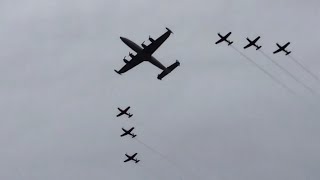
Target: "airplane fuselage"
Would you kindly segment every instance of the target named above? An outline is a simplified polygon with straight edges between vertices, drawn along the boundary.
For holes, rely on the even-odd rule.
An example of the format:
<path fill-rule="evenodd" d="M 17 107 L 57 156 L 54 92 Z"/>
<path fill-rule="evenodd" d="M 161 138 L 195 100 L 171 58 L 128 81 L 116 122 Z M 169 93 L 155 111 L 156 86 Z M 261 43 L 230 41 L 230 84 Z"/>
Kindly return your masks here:
<path fill-rule="evenodd" d="M 163 70 L 164 70 L 167 68 L 162 64 L 155 58 L 150 54 L 145 52 L 141 47 L 132 41 L 127 38 L 121 37 L 119 38 L 129 47 L 134 51 L 136 52 L 139 59 L 141 59 L 141 61 L 148 61 L 159 68 Z"/>

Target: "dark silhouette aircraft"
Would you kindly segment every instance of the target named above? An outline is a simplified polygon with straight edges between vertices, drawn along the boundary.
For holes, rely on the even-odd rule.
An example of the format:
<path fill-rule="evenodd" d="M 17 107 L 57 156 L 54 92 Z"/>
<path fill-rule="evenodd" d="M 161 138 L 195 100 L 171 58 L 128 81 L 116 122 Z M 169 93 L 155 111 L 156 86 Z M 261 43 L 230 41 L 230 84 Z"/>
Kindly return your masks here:
<path fill-rule="evenodd" d="M 177 59 L 175 63 L 174 63 L 168 67 L 166 67 L 160 63 L 157 59 L 155 59 L 152 55 L 163 43 L 170 35 L 172 32 L 169 28 L 165 28 L 168 30 L 165 33 L 155 40 L 153 39 L 149 36 L 149 40 L 152 42 L 148 45 L 145 45 L 144 42 L 141 44 L 142 48 L 127 38 L 121 37 L 120 38 L 124 43 L 137 53 L 136 55 L 129 53 L 129 55 L 131 58 L 131 60 L 128 60 L 124 57 L 123 61 L 126 63 L 119 71 L 115 70 L 115 72 L 116 72 L 121 75 L 121 74 L 126 72 L 144 61 L 148 61 L 154 65 L 164 71 L 161 71 L 163 72 L 159 74 L 157 78 L 160 80 L 163 78 L 172 71 L 178 66 L 180 65 L 180 63 Z"/>
<path fill-rule="evenodd" d="M 118 107 L 118 110 L 121 112 L 116 116 L 118 117 L 123 115 L 124 114 L 128 115 L 129 118 L 133 116 L 134 115 L 126 112 L 130 109 L 130 106 L 127 107 L 127 108 L 123 110 Z"/>
<path fill-rule="evenodd" d="M 130 156 L 126 154 L 124 154 L 128 157 L 127 158 L 124 162 L 132 161 L 136 161 L 134 162 L 137 163 L 141 160 L 134 159 L 137 154 L 136 152 L 135 154 L 134 154 L 131 156 Z"/>
<path fill-rule="evenodd" d="M 231 35 L 231 33 L 230 31 L 227 35 L 223 36 L 219 33 L 218 34 L 219 38 L 220 36 L 220 40 L 219 40 L 214 44 L 216 44 L 220 43 L 224 41 L 228 43 L 228 45 L 231 45 L 233 42 L 226 39 Z"/>
<path fill-rule="evenodd" d="M 249 42 L 250 43 L 243 48 L 245 49 L 251 46 L 255 46 L 257 51 L 258 50 L 263 46 L 260 46 L 256 45 L 256 43 L 260 38 L 260 36 L 257 37 L 257 38 L 252 41 L 247 37 L 248 38 L 246 38 Z"/>
<path fill-rule="evenodd" d="M 279 49 L 273 52 L 273 54 L 275 54 L 281 51 L 283 51 L 287 54 L 285 55 L 289 55 L 291 52 L 292 51 L 287 51 L 285 48 L 291 43 L 290 42 L 286 43 L 286 44 L 282 46 L 277 43 L 275 44 L 277 45 Z"/>
<path fill-rule="evenodd" d="M 125 132 L 120 136 L 122 137 L 127 135 L 131 135 L 133 139 L 135 136 L 136 138 L 136 135 L 132 133 L 131 133 L 134 128 L 133 126 L 131 129 L 127 130 L 123 128 L 121 129 Z"/>

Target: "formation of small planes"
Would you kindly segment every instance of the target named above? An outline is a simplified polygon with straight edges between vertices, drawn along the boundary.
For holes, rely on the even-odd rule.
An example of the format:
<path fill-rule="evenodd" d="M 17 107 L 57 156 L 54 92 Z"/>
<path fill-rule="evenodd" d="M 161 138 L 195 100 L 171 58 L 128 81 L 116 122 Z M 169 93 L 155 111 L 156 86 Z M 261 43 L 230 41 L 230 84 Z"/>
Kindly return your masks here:
<path fill-rule="evenodd" d="M 122 137 L 130 135 L 133 138 L 135 138 L 137 135 L 132 132 L 135 128 L 133 127 L 129 129 L 128 130 L 124 128 L 122 128 L 123 133 L 119 136 Z M 122 109 L 118 107 L 118 110 L 121 112 L 116 116 L 119 117 L 123 115 L 126 114 L 128 118 L 132 117 L 134 115 L 129 113 L 128 112 L 129 108 L 130 110 L 130 106 L 129 106 L 123 110 Z M 127 154 L 124 155 L 128 158 L 123 162 L 134 161 L 136 163 L 137 163 L 141 160 L 135 159 L 135 156 L 138 154 L 136 153 L 132 155 L 131 156 Z"/>
<path fill-rule="evenodd" d="M 248 41 L 250 42 L 245 46 L 244 45 L 244 49 L 245 49 L 252 46 L 256 47 L 256 50 L 258 50 L 263 46 L 259 46 L 256 44 L 257 42 L 260 38 L 260 36 L 259 36 L 253 40 L 250 40 L 248 37 L 247 40 Z M 276 44 L 278 47 L 278 49 L 272 53 L 275 54 L 281 51 L 285 52 L 285 55 L 289 55 L 291 52 L 292 51 L 288 51 L 286 50 L 287 46 L 291 43 L 290 42 L 286 43 L 286 44 L 282 46 L 277 43 Z M 220 38 L 215 44 L 216 44 L 220 43 L 224 41 L 230 45 L 234 42 L 228 40 L 228 38 L 231 34 L 231 32 L 230 32 L 224 36 L 222 36 L 219 32 L 218 35 Z"/>
<path fill-rule="evenodd" d="M 155 58 L 151 55 L 161 46 L 172 33 L 172 31 L 168 28 L 165 29 L 167 30 L 165 33 L 155 40 L 149 36 L 149 41 L 152 42 L 148 45 L 145 45 L 144 42 L 140 45 L 143 47 L 141 47 L 130 40 L 124 37 L 120 37 L 121 40 L 134 51 L 136 52 L 136 55 L 129 53 L 131 60 L 127 60 L 124 56 L 123 60 L 126 64 L 119 70 L 113 70 L 117 73 L 121 75 L 131 69 L 143 62 L 146 60 L 163 71 L 156 77 L 160 80 L 170 73 L 181 64 L 178 60 L 170 66 L 166 67 L 162 64 Z M 230 46 L 234 42 L 229 40 L 228 39 L 232 32 L 230 32 L 223 36 L 219 32 L 218 35 L 220 39 L 214 43 L 218 44 L 222 42 L 226 42 Z M 251 40 L 247 37 L 248 44 L 244 48 L 244 49 L 248 48 L 252 46 L 259 50 L 262 46 L 257 45 L 257 43 L 260 38 L 260 35 L 253 40 Z M 272 53 L 276 54 L 282 50 L 287 55 L 291 53 L 291 51 L 287 51 L 286 49 L 290 42 L 289 42 L 282 46 L 277 43 L 278 49 Z M 129 130 L 122 128 L 123 134 L 120 135 L 121 137 L 130 135 L 132 138 L 136 138 L 136 134 L 133 134 L 134 127 Z M 129 106 L 123 110 L 119 108 L 117 109 L 121 112 L 116 116 L 119 117 L 125 114 L 129 118 L 134 115 L 127 112 L 131 108 Z M 137 152 L 132 155 L 124 154 L 128 158 L 124 162 L 132 161 L 136 163 L 140 161 L 136 158 Z"/>

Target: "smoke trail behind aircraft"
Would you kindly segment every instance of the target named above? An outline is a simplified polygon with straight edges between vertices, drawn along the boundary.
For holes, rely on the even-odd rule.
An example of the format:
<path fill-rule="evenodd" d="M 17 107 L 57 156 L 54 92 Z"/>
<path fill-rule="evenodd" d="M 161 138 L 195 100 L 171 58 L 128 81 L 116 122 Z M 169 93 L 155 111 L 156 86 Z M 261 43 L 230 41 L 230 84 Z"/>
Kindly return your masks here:
<path fill-rule="evenodd" d="M 267 75 L 274 81 L 287 90 L 292 94 L 296 95 L 297 94 L 282 82 L 276 78 L 262 67 L 250 58 L 244 54 L 235 47 L 232 44 L 231 46 L 232 48 L 245 58 L 259 69 Z"/>
<path fill-rule="evenodd" d="M 297 59 L 290 55 L 288 55 L 291 60 L 292 60 L 300 67 L 310 75 L 316 80 L 320 83 L 320 79 L 312 72 L 298 61 Z"/>
<path fill-rule="evenodd" d="M 279 68 L 293 79 L 300 84 L 306 89 L 313 94 L 315 94 L 315 91 L 310 87 L 305 84 L 297 78 L 291 73 L 286 69 L 283 67 L 269 56 L 264 52 L 261 50 L 259 50 L 264 56 Z"/>
<path fill-rule="evenodd" d="M 179 170 L 180 172 L 184 171 L 183 172 L 188 174 L 189 173 L 190 175 L 191 171 L 188 171 L 188 172 L 181 170 L 183 169 L 179 167 L 176 163 L 172 161 L 166 156 L 160 152 L 156 150 L 150 146 L 143 142 L 137 138 L 134 138 L 137 142 L 141 144 L 151 151 L 158 155 L 163 159 L 165 160 L 175 168 Z M 191 174 L 193 175 L 195 179 L 203 179 L 197 175 L 193 173 Z M 181 177 L 180 177 L 181 179 L 183 178 Z"/>

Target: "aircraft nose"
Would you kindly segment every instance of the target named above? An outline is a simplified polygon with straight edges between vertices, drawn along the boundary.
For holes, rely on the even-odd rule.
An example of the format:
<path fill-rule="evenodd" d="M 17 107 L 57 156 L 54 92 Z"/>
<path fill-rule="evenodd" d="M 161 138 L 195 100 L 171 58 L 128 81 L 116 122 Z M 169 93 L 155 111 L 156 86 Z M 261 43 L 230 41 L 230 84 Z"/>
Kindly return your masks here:
<path fill-rule="evenodd" d="M 119 38 L 123 41 L 127 38 L 122 37 Z"/>

